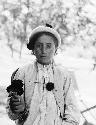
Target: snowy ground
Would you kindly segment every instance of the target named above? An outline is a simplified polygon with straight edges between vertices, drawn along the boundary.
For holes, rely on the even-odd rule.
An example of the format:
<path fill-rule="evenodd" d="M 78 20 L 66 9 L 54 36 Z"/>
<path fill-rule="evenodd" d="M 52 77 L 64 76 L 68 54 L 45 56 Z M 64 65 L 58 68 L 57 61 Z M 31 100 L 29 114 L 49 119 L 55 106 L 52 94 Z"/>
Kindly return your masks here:
<path fill-rule="evenodd" d="M 73 71 L 75 71 L 75 74 L 77 83 L 79 90 L 79 94 L 77 90 L 76 92 L 79 102 L 81 111 L 82 110 L 87 108 L 85 107 L 90 107 L 96 105 L 96 83 L 96 70 L 92 71 L 92 68 L 93 64 L 92 60 L 84 59 L 79 59 L 75 57 L 70 56 L 65 53 L 64 55 L 59 54 L 55 59 L 57 63 L 61 64 Z M 21 60 L 18 59 L 18 54 L 15 53 L 13 60 L 10 55 L 11 55 L 10 51 L 7 47 L 3 46 L 1 47 L 0 45 L 0 87 L 2 88 L 6 88 L 10 83 L 10 77 L 12 73 L 16 68 L 29 62 L 33 60 L 34 58 L 34 57 L 23 54 L 23 56 Z M 4 106 L 0 106 L 0 123 L 2 123 L 2 125 L 14 125 L 14 122 L 9 119 L 6 113 Z M 96 125 L 96 109 L 94 109 L 87 113 L 84 113 L 84 115 L 89 122 L 94 123 L 94 125 Z M 0 96 L 0 101 L 2 98 L 2 96 Z M 80 101 L 80 100 L 82 101 L 83 99 L 83 103 L 81 102 Z M 5 92 L 6 94 L 6 91 Z"/>

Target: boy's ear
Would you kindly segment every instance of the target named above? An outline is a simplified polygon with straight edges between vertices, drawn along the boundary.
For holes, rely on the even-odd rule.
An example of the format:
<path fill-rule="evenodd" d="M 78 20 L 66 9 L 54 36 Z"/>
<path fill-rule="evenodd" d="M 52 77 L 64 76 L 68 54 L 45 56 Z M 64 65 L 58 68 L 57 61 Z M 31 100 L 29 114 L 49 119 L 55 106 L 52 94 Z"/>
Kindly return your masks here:
<path fill-rule="evenodd" d="M 55 55 L 57 55 L 57 48 L 55 51 Z"/>

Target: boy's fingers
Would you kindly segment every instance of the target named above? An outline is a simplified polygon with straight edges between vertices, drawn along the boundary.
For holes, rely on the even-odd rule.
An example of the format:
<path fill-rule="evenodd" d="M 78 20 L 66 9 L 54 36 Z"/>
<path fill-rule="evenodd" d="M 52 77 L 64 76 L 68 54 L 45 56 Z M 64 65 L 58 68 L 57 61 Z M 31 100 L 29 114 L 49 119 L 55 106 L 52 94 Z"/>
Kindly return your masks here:
<path fill-rule="evenodd" d="M 20 105 L 20 102 L 13 102 L 12 105 L 16 106 Z"/>
<path fill-rule="evenodd" d="M 16 106 L 15 108 L 21 110 L 19 109 L 24 109 L 24 106 L 20 105 Z"/>
<path fill-rule="evenodd" d="M 19 113 L 23 111 L 24 111 L 24 107 L 21 106 L 23 105 L 18 105 L 20 106 L 16 106 L 14 109 L 15 112 Z"/>
<path fill-rule="evenodd" d="M 21 102 L 17 99 L 11 99 L 10 101 L 12 104 L 18 102 L 20 103 Z"/>
<path fill-rule="evenodd" d="M 17 99 L 21 97 L 17 95 L 14 95 L 13 98 L 16 99 Z"/>

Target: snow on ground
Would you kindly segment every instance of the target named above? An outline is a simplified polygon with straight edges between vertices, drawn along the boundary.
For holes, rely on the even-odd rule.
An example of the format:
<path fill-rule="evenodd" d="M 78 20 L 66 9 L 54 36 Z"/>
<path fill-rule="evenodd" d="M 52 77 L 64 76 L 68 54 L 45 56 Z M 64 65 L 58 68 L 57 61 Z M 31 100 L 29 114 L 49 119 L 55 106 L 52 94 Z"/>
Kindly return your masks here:
<path fill-rule="evenodd" d="M 90 59 L 91 60 L 79 58 L 72 56 L 71 57 L 65 53 L 62 55 L 63 54 L 58 54 L 55 58 L 55 60 L 57 63 L 62 65 L 68 68 L 72 71 L 75 71 L 75 74 L 77 83 L 79 90 L 79 94 L 77 90 L 77 95 L 79 102 L 81 99 L 80 105 L 79 105 L 81 110 L 87 109 L 85 108 L 88 107 L 96 105 L 96 89 L 95 91 L 96 85 L 96 70 L 92 71 L 92 67 L 93 61 Z M 28 55 L 24 53 L 22 56 L 22 59 L 20 59 L 18 58 L 18 54 L 15 53 L 14 58 L 11 58 L 11 53 L 9 49 L 5 46 L 2 46 L 0 49 L 0 86 L 4 87 L 6 88 L 10 83 L 10 77 L 13 71 L 20 66 L 25 64 L 33 60 L 35 58 L 32 56 L 28 56 Z M 2 111 L 3 113 L 2 107 L 0 107 L 0 121 L 2 124 L 3 125 L 14 125 L 14 122 L 8 118 L 8 116 L 1 113 Z M 84 113 L 84 115 L 87 119 L 90 122 L 95 124 L 96 125 L 96 109 L 94 110 L 89 111 L 91 112 Z M 5 108 L 4 111 L 6 114 Z M 84 102 L 81 101 L 83 100 Z"/>

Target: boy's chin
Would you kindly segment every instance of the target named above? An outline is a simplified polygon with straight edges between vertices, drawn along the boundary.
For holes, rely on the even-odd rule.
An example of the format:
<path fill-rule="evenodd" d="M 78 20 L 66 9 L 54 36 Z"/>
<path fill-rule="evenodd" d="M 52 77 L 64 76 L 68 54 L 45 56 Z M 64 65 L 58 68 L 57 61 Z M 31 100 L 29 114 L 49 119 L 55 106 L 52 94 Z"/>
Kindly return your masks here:
<path fill-rule="evenodd" d="M 47 65 L 51 63 L 51 61 L 47 60 L 38 60 L 38 61 L 40 64 Z"/>

